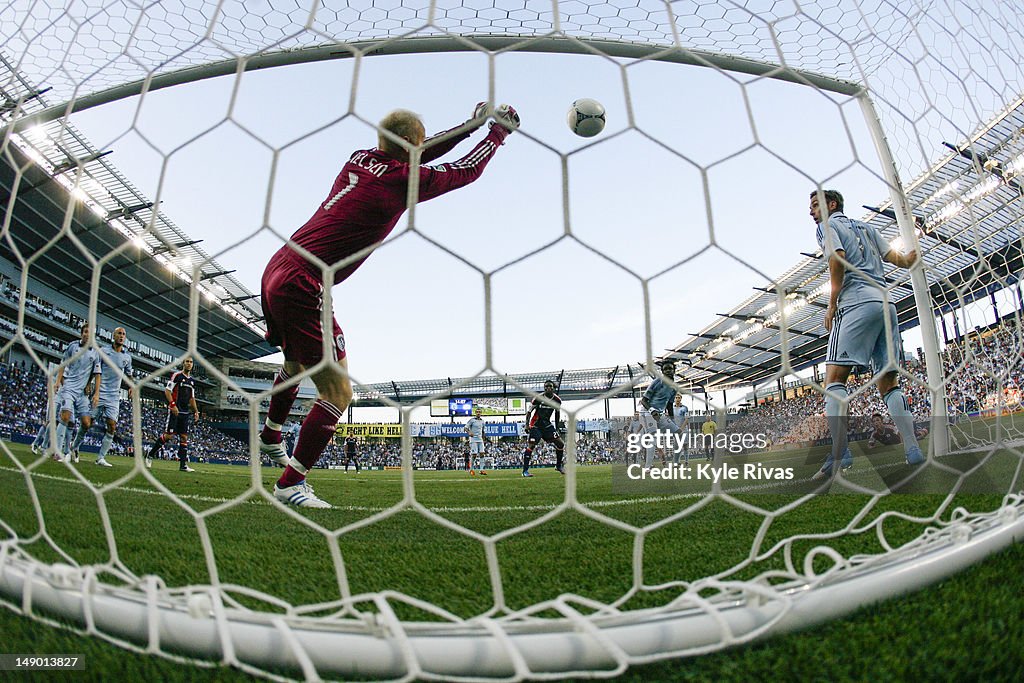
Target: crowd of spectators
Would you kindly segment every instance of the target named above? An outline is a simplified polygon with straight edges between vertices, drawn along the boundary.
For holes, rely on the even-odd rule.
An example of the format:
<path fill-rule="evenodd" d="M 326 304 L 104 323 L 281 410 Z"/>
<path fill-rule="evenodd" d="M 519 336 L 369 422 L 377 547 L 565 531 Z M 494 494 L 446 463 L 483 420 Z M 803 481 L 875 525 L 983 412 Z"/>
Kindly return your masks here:
<path fill-rule="evenodd" d="M 1022 409 L 1022 384 L 1024 380 L 1024 349 L 1020 327 L 1015 319 L 1007 319 L 997 327 L 977 333 L 960 342 L 948 344 L 943 354 L 946 378 L 947 407 L 951 416 L 1002 409 L 1012 411 Z M 766 434 L 772 447 L 818 442 L 828 437 L 822 394 L 809 388 L 793 399 L 765 401 L 726 427 L 731 432 Z M 22 362 L 0 365 L 0 434 L 34 435 L 46 417 L 46 376 L 36 366 Z M 189 440 L 191 456 L 198 461 L 249 462 L 248 445 L 214 427 L 214 421 L 204 416 L 192 427 Z M 452 469 L 464 466 L 467 447 L 465 439 L 415 439 L 412 448 L 413 465 L 418 468 Z M 616 428 L 604 438 L 589 434 L 577 436 L 576 457 L 580 464 L 609 462 L 623 457 L 626 420 L 612 420 Z M 853 375 L 850 384 L 851 431 L 864 427 L 874 412 L 889 415 L 876 387 L 868 385 L 871 375 Z M 906 373 L 901 383 L 916 419 L 928 421 L 931 412 L 925 367 L 919 359 L 910 359 L 903 366 Z M 359 455 L 363 467 L 401 467 L 401 443 L 397 439 L 360 442 Z M 492 459 L 495 467 L 520 467 L 524 445 L 522 438 L 489 439 L 484 457 Z M 167 410 L 161 401 L 144 401 L 142 416 L 143 443 L 147 447 L 163 432 Z M 346 462 L 339 439 L 329 445 L 318 467 L 342 466 Z M 539 465 L 555 464 L 554 448 L 546 444 L 535 451 L 534 462 Z M 124 453 L 129 443 L 128 430 L 122 425 L 113 453 Z M 103 432 L 95 427 L 85 438 L 85 445 L 98 448 Z M 122 424 L 131 420 L 129 407 L 122 405 Z M 166 448 L 166 458 L 175 458 L 174 444 Z"/>
<path fill-rule="evenodd" d="M 412 458 L 414 469 L 460 469 L 465 467 L 468 445 L 465 439 L 441 438 L 429 441 L 418 440 L 412 444 Z M 359 443 L 358 453 L 362 466 L 381 467 L 401 467 L 401 442 L 396 440 Z M 521 467 L 525 444 L 523 440 L 510 438 L 487 442 L 484 455 L 485 462 L 492 461 L 495 468 L 512 468 Z M 576 441 L 576 456 L 578 464 L 593 464 L 612 462 L 619 441 L 593 438 L 581 438 Z M 332 444 L 318 463 L 317 467 L 343 466 L 346 459 L 339 444 Z M 554 446 L 544 445 L 535 449 L 531 464 L 537 466 L 554 465 L 556 460 Z"/>

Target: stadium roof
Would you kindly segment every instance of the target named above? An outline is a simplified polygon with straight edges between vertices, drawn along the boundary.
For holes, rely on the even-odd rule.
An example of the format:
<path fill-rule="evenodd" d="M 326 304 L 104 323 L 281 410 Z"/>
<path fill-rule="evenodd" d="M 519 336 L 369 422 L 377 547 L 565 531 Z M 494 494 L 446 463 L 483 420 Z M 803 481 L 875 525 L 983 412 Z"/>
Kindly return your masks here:
<path fill-rule="evenodd" d="M 404 404 L 408 404 L 428 398 L 442 398 L 450 395 L 462 397 L 491 397 L 521 396 L 524 389 L 540 394 L 547 379 L 554 381 L 558 387 L 558 395 L 564 399 L 591 399 L 602 396 L 609 398 L 628 398 L 649 382 L 650 377 L 641 363 L 611 367 L 575 370 L 559 370 L 525 373 L 504 376 L 489 374 L 468 378 L 447 378 L 424 380 L 410 380 L 375 383 L 356 389 L 356 397 L 360 406 L 383 405 L 382 397 Z"/>
<path fill-rule="evenodd" d="M 1022 240 L 1024 161 L 1024 99 L 1019 99 L 967 142 L 954 145 L 938 140 L 951 151 L 933 167 L 906 187 L 909 203 L 918 222 L 918 232 L 931 296 L 937 311 L 948 312 L 1017 282 L 1022 268 Z M 823 361 L 827 337 L 823 325 L 829 290 L 827 264 L 818 249 L 774 281 L 755 287 L 756 293 L 664 354 L 682 359 L 684 367 L 678 371 L 681 383 L 716 388 L 760 384 L 780 375 L 787 355 L 789 373 Z M 901 330 L 920 325 L 908 271 L 886 264 L 890 299 L 898 309 Z M 889 200 L 869 209 L 866 221 L 878 228 L 888 240 L 900 237 Z M 788 330 L 785 335 L 779 324 L 781 304 L 788 317 Z M 847 197 L 846 214 L 856 214 Z"/>
<path fill-rule="evenodd" d="M 198 279 L 198 317 L 197 350 L 204 355 L 255 358 L 274 352 L 263 340 L 262 313 L 256 296 L 198 246 L 202 240 L 191 239 L 110 164 L 109 151 L 98 151 L 72 126 L 55 121 L 33 127 L 18 135 L 11 135 L 0 158 L 0 196 L 9 225 L 8 239 L 0 241 L 0 257 L 28 268 L 30 277 L 89 307 L 95 262 L 102 260 L 96 311 L 129 327 L 166 340 L 171 347 L 188 348 L 191 279 Z M 35 91 L 0 54 L 0 126 L 21 111 L 28 112 L 45 108 L 44 92 Z M 16 202 L 8 201 L 16 190 Z M 61 234 L 67 220 L 70 229 Z"/>

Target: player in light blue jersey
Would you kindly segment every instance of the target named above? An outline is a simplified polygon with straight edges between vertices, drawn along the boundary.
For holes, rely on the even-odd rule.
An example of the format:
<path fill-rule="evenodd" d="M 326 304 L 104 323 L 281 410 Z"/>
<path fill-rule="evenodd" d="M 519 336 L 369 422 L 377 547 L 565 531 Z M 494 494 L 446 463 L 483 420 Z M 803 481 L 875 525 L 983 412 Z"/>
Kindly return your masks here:
<path fill-rule="evenodd" d="M 482 457 L 484 453 L 484 422 L 481 417 L 481 410 L 476 408 L 473 415 L 468 421 L 466 425 L 466 429 L 469 439 L 469 454 L 467 460 L 467 465 L 471 476 L 475 475 L 477 471 L 474 467 L 474 456 L 476 456 L 477 463 L 481 465 L 479 472 L 482 476 L 488 474 L 482 467 Z"/>
<path fill-rule="evenodd" d="M 682 394 L 676 393 L 673 409 L 673 421 L 677 428 L 679 434 L 685 437 L 688 437 L 689 408 L 682 403 Z M 689 448 L 688 439 L 684 439 L 681 443 L 681 447 L 675 452 L 674 462 L 678 463 L 682 456 L 688 464 L 689 454 Z"/>
<path fill-rule="evenodd" d="M 53 400 L 48 405 L 48 410 L 43 423 L 38 431 L 36 436 L 31 445 L 31 451 L 35 454 L 42 454 L 48 449 L 50 441 L 50 426 L 54 419 L 54 417 L 58 411 L 56 395 Z"/>
<path fill-rule="evenodd" d="M 112 345 L 101 347 L 101 370 L 99 400 L 92 412 L 91 419 L 106 425 L 106 430 L 96 462 L 98 466 L 109 467 L 113 466 L 105 459 L 113 442 L 119 416 L 120 400 L 120 391 L 123 381 L 131 378 L 132 368 L 132 358 L 126 348 L 127 334 L 125 328 L 119 327 L 114 330 Z M 74 460 L 78 461 L 78 452 L 88 428 L 79 429 L 71 449 Z M 130 384 L 128 391 L 131 397 Z"/>
<path fill-rule="evenodd" d="M 879 390 L 904 441 L 907 464 L 917 464 L 925 460 L 915 437 L 913 416 L 899 384 L 899 376 L 896 365 L 902 361 L 902 345 L 895 304 L 885 302 L 886 281 L 883 261 L 902 268 L 910 268 L 917 260 L 916 250 L 904 255 L 893 249 L 874 226 L 847 218 L 843 213 L 844 200 L 837 190 L 810 193 L 810 214 L 817 225 L 817 241 L 828 261 L 831 292 L 823 326 L 829 333 L 826 361 L 825 412 L 833 442 L 832 452 L 814 478 L 835 475 L 834 463 L 842 457 L 841 468 L 846 469 L 853 463 L 848 448 L 848 393 L 846 383 L 852 370 L 858 367 L 872 367 Z M 826 206 L 820 206 L 820 197 L 825 200 Z"/>
<path fill-rule="evenodd" d="M 89 324 L 82 324 L 80 339 L 70 343 L 64 353 L 55 384 L 58 420 L 53 458 L 59 461 L 70 462 L 70 453 L 66 447 L 68 432 L 74 419 L 80 419 L 82 429 L 87 430 L 91 425 L 91 413 L 98 403 L 100 382 L 96 380 L 91 400 L 85 396 L 84 391 L 91 380 L 100 372 L 99 357 L 95 349 L 88 347 L 90 332 Z"/>
<path fill-rule="evenodd" d="M 679 432 L 678 425 L 671 419 L 674 415 L 673 401 L 677 392 L 666 380 L 673 380 L 675 373 L 675 363 L 671 359 L 662 361 L 660 368 L 662 376 L 655 379 L 646 391 L 640 401 L 642 408 L 639 414 L 646 433 L 652 435 L 659 431 L 675 434 Z M 646 449 L 646 455 L 645 468 L 652 468 L 656 448 L 652 445 Z"/>
<path fill-rule="evenodd" d="M 301 427 L 301 422 L 289 420 L 285 424 L 282 429 L 282 441 L 286 448 L 287 455 L 290 458 L 295 447 Z M 272 460 L 271 464 L 275 464 Z"/>

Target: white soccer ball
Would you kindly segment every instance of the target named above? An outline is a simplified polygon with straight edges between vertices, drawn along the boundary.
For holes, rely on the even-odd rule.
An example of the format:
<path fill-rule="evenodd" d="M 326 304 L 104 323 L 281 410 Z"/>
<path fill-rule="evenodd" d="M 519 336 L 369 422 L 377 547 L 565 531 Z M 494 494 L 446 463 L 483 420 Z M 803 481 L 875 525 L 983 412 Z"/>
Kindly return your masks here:
<path fill-rule="evenodd" d="M 567 121 L 569 128 L 577 135 L 584 137 L 592 137 L 600 133 L 606 124 L 605 109 L 601 103 L 589 98 L 582 98 L 573 102 L 568 112 Z"/>

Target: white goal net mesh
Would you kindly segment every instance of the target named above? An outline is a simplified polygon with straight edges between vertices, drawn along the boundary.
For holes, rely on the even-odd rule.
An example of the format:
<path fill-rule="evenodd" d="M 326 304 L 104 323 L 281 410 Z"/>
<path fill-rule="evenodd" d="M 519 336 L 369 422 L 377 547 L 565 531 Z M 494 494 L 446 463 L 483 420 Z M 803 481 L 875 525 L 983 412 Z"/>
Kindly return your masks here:
<path fill-rule="evenodd" d="M 675 656 L 697 655 L 850 612 L 857 605 L 917 587 L 976 561 L 1021 535 L 1024 416 L 1020 225 L 1024 216 L 1024 15 L 1015 2 L 655 2 L 655 1 L 3 2 L 0 28 L 0 125 L 4 126 L 0 356 L 5 362 L 0 478 L 0 601 L 45 623 L 67 623 L 129 649 L 202 663 L 225 663 L 270 678 L 557 679 L 576 674 L 615 676 L 629 666 Z M 369 264 L 414 251 L 440 271 L 462 272 L 471 289 L 478 363 L 469 376 L 409 404 L 352 366 L 357 397 L 394 409 L 403 435 L 380 462 L 397 466 L 390 482 L 365 495 L 354 492 L 336 511 L 285 508 L 270 492 L 272 480 L 254 440 L 266 409 L 270 386 L 230 372 L 208 341 L 246 328 L 250 346 L 265 329 L 250 291 L 259 285 L 233 272 L 253 243 L 269 257 L 306 218 L 281 207 L 300 184 L 327 183 L 344 157 L 376 136 L 374 92 L 415 109 L 413 81 L 425 63 L 435 99 L 475 98 L 421 106 L 460 122 L 475 101 L 508 98 L 524 115 L 493 166 L 517 155 L 554 168 L 546 186 L 523 173 L 482 189 L 493 203 L 473 204 L 474 240 L 493 240 L 495 251 L 479 258 L 463 249 L 464 234 L 446 231 L 427 207 L 411 210 Z M 780 262 L 766 257 L 776 224 L 757 214 L 788 213 L 781 223 L 805 221 L 808 193 L 846 185 L 850 217 L 865 217 L 901 250 L 918 249 L 923 263 L 887 272 L 886 299 L 897 305 L 908 360 L 889 356 L 912 406 L 928 461 L 923 469 L 906 468 L 899 446 L 876 457 L 859 444 L 854 472 L 822 489 L 820 481 L 635 485 L 625 480 L 632 409 L 608 418 L 600 445 L 583 436 L 583 417 L 604 399 L 635 397 L 651 384 L 656 360 L 679 360 L 672 381 L 693 413 L 687 435 L 714 419 L 721 433 L 766 435 L 765 466 L 790 465 L 807 480 L 829 450 L 818 365 L 828 336 L 821 331 L 830 283 L 826 263 L 807 229 Z M 567 310 L 538 310 L 553 315 L 564 335 L 538 344 L 588 347 L 593 329 L 613 337 L 617 318 L 635 319 L 638 332 L 613 357 L 606 385 L 575 387 L 598 398 L 566 406 L 566 474 L 553 495 L 510 493 L 522 481 L 498 478 L 485 504 L 449 499 L 419 468 L 436 454 L 414 437 L 415 411 L 476 381 L 504 375 L 511 393 L 535 399 L 543 383 L 515 377 L 513 350 L 528 333 L 521 308 L 531 260 L 563 270 Z M 132 398 L 120 409 L 126 451 L 135 453 L 104 476 L 36 454 L 13 436 L 41 419 L 56 440 L 53 382 L 69 363 L 59 359 L 81 322 L 95 329 L 94 348 L 130 317 L 129 336 L 157 338 L 164 294 L 187 291 L 189 304 L 167 322 L 184 326 L 177 356 L 133 340 Z M 245 475 L 217 485 L 217 495 L 145 468 L 154 425 L 144 391 L 161 388 L 186 355 L 194 358 L 205 387 L 219 387 L 249 414 Z M 192 179 L 197 203 L 214 197 L 201 186 L 235 171 L 250 183 L 208 250 L 191 243 L 189 221 L 178 228 L 172 198 L 190 202 L 181 182 Z M 541 119 L 558 121 L 564 136 L 564 108 L 580 88 L 606 89 L 609 129 L 600 138 L 559 140 Z M 375 331 L 416 337 L 413 313 L 431 270 L 392 274 L 399 284 L 387 294 L 403 309 Z M 322 71 L 312 80 L 315 92 L 292 91 L 279 80 L 280 97 L 254 104 L 247 90 L 271 66 L 298 73 L 344 63 L 344 73 Z M 875 446 L 870 417 L 887 412 L 877 390 L 859 375 L 850 386 L 851 430 Z M 119 278 L 132 267 L 164 269 L 168 290 L 136 293 Z M 104 149 L 132 145 L 147 176 L 136 186 L 105 157 Z M 168 94 L 220 76 L 195 110 L 164 110 L 178 105 Z M 743 284 L 729 314 L 689 310 L 698 298 L 724 311 L 726 280 Z M 606 165 L 628 157 L 647 177 L 612 182 Z M 575 299 L 607 299 L 610 323 L 591 329 L 581 322 L 599 315 Z M 291 161 L 294 150 L 334 143 L 326 163 Z M 532 89 L 565 92 L 561 110 L 546 111 Z M 225 129 L 259 151 L 235 156 L 219 136 Z M 330 109 L 301 127 L 288 118 L 304 107 Z M 527 224 L 532 217 L 502 203 L 535 205 L 547 232 Z M 73 290 L 87 292 L 78 314 L 60 307 Z M 158 537 L 164 524 L 177 538 L 170 558 Z M 720 444 L 711 462 L 727 468 L 734 454 Z M 517 461 L 523 439 L 492 455 Z M 120 124 L 97 122 L 107 107 L 119 107 Z M 695 334 L 692 316 L 719 319 Z M 103 139 L 95 147 L 81 130 L 96 127 Z M 630 226 L 609 236 L 591 224 Z M 394 73 L 374 60 L 400 60 Z"/>

